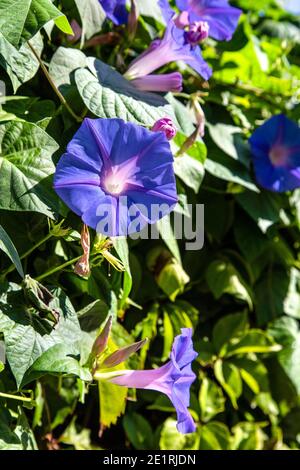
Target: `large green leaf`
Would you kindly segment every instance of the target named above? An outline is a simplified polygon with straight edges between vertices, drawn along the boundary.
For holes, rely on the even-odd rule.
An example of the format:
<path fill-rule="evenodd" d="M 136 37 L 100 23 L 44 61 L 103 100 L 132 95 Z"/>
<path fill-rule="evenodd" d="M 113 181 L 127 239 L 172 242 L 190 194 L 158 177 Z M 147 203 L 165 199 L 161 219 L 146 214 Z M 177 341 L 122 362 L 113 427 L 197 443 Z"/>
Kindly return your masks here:
<path fill-rule="evenodd" d="M 264 436 L 259 423 L 251 422 L 243 422 L 245 423 L 240 423 L 233 428 L 234 437 L 233 440 L 233 450 L 263 450 L 263 446 Z"/>
<path fill-rule="evenodd" d="M 34 211 L 42 213 L 53 218 L 53 211 L 57 206 L 57 198 L 50 186 L 50 182 L 48 177 L 54 173 L 55 168 L 51 157 L 58 147 L 56 143 L 48 134 L 35 124 L 21 121 L 13 121 L 0 125 L 0 208 L 6 210 L 29 211 Z"/>
<path fill-rule="evenodd" d="M 203 377 L 200 388 L 199 393 L 199 402 L 201 413 L 201 418 L 203 422 L 207 422 L 212 418 L 219 413 L 223 412 L 225 408 L 225 398 L 221 389 L 216 383 L 207 377 Z"/>
<path fill-rule="evenodd" d="M 92 381 L 92 376 L 88 369 L 80 366 L 79 361 L 78 345 L 76 344 L 73 348 L 72 344 L 63 344 L 59 343 L 49 348 L 37 359 L 26 373 L 22 383 L 24 384 L 28 383 L 46 374 L 54 374 L 74 375 L 85 381 Z"/>
<path fill-rule="evenodd" d="M 37 445 L 32 431 L 29 426 L 27 419 L 22 409 L 18 408 L 17 422 L 14 426 L 12 418 L 10 414 L 4 406 L 0 411 L 0 450 L 37 450 Z"/>
<path fill-rule="evenodd" d="M 14 264 L 21 277 L 24 278 L 24 273 L 22 265 L 17 251 L 12 241 L 9 236 L 1 225 L 0 226 L 0 250 L 4 251 L 9 257 Z"/>
<path fill-rule="evenodd" d="M 280 202 L 277 197 L 265 191 L 258 194 L 246 192 L 242 194 L 237 195 L 237 201 L 241 206 L 253 219 L 257 224 L 261 231 L 265 233 L 272 225 L 280 220 L 280 216 L 281 206 Z"/>
<path fill-rule="evenodd" d="M 5 69 L 11 80 L 13 86 L 14 92 L 24 83 L 30 80 L 35 75 L 39 68 L 39 63 L 32 51 L 26 43 L 18 50 L 0 33 L 0 65 Z M 43 41 L 41 36 L 38 32 L 32 39 L 31 42 L 38 54 L 41 54 L 43 47 Z"/>
<path fill-rule="evenodd" d="M 206 424 L 200 428 L 200 450 L 229 450 L 230 446 L 230 437 L 231 439 L 230 433 L 227 427 L 222 423 L 214 421 Z"/>
<path fill-rule="evenodd" d="M 249 288 L 239 273 L 231 263 L 224 260 L 214 260 L 209 266 L 206 272 L 206 280 L 215 298 L 218 299 L 224 294 L 228 294 L 233 296 L 248 303 L 249 307 L 252 308 L 252 295 Z"/>
<path fill-rule="evenodd" d="M 174 118 L 171 106 L 163 97 L 151 93 L 139 91 L 127 80 L 114 69 L 97 59 L 92 58 L 88 58 L 89 68 L 82 68 L 75 71 L 75 79 L 78 90 L 85 104 L 92 113 L 99 117 L 106 118 L 119 118 L 147 126 L 152 126 L 157 119 L 164 117 L 169 116 Z"/>
<path fill-rule="evenodd" d="M 101 31 L 102 25 L 106 17 L 106 15 L 98 0 L 75 0 L 75 3 L 80 15 L 82 24 L 81 43 L 84 44 L 85 39 L 90 39 L 94 35 L 100 31 Z"/>
<path fill-rule="evenodd" d="M 72 85 L 71 84 L 71 76 L 72 72 L 78 68 L 85 67 L 87 66 L 87 58 L 85 54 L 79 50 L 71 48 L 59 47 L 54 54 L 51 60 L 49 68 L 49 72 L 53 81 L 63 94 L 66 94 Z"/>
<path fill-rule="evenodd" d="M 218 359 L 214 365 L 214 372 L 217 379 L 220 384 L 228 395 L 234 408 L 238 409 L 237 399 L 241 396 L 242 392 L 242 382 L 240 373 L 238 368 L 233 364 L 229 362 Z"/>
<path fill-rule="evenodd" d="M 216 145 L 225 153 L 234 159 L 241 162 L 245 166 L 248 168 L 250 167 L 250 155 L 248 145 L 246 145 L 242 137 L 240 128 L 233 126 L 219 123 L 214 125 L 207 123 L 207 124 L 211 138 Z"/>
<path fill-rule="evenodd" d="M 126 406 L 127 388 L 116 385 L 109 382 L 101 381 L 99 384 L 100 415 L 100 422 L 102 427 L 109 427 L 117 422 L 118 418 L 124 413 Z"/>
<path fill-rule="evenodd" d="M 280 364 L 284 370 L 285 374 L 287 375 L 297 391 L 298 395 L 300 395 L 300 333 L 298 323 L 296 320 L 287 317 L 283 317 L 274 321 L 269 328 L 268 331 L 274 338 L 276 342 L 282 345 L 282 349 L 277 356 Z"/>
<path fill-rule="evenodd" d="M 231 344 L 226 348 L 226 352 L 225 356 L 227 357 L 235 355 L 253 353 L 266 353 L 277 352 L 281 350 L 281 346 L 275 343 L 272 337 L 265 332 L 261 330 L 255 329 L 253 328 L 245 333 L 240 340 L 236 342 Z"/>
<path fill-rule="evenodd" d="M 264 325 L 268 322 L 284 314 L 286 307 L 288 312 L 294 311 L 296 310 L 291 310 L 291 304 L 288 300 L 289 284 L 290 284 L 288 270 L 283 267 L 274 267 L 270 266 L 263 274 L 261 278 L 255 287 L 255 291 L 256 313 L 259 326 Z M 293 286 L 290 287 L 292 294 L 293 290 Z M 296 308 L 296 303 L 292 305 Z"/>
<path fill-rule="evenodd" d="M 182 154 L 176 157 L 174 161 L 174 170 L 176 174 L 187 186 L 191 188 L 197 193 L 199 190 L 204 177 L 204 164 L 207 153 L 206 147 L 203 141 L 200 139 L 195 141 L 189 149 Z M 178 150 L 179 150 L 186 141 L 187 137 L 178 132 L 171 144 L 175 155 Z"/>
<path fill-rule="evenodd" d="M 0 330 L 4 335 L 7 359 L 17 383 L 20 386 L 27 371 L 42 354 L 50 348 L 58 344 L 65 345 L 65 349 L 70 345 L 70 355 L 74 355 L 75 349 L 80 355 L 80 348 L 81 332 L 76 313 L 67 297 L 58 289 L 57 295 L 51 304 L 51 307 L 56 309 L 60 314 L 59 321 L 55 328 L 51 327 L 39 317 L 39 313 L 28 309 L 24 301 L 24 297 L 21 289 L 17 285 L 11 284 L 7 292 L 2 295 L 0 299 Z M 47 369 L 42 371 L 47 373 Z"/>
<path fill-rule="evenodd" d="M 239 337 L 243 333 L 244 333 L 248 326 L 248 321 L 247 314 L 244 312 L 239 313 L 227 315 L 219 320 L 215 325 L 213 329 L 213 343 L 215 348 L 217 352 L 220 352 L 224 344 L 230 341 L 231 339 Z"/>
<path fill-rule="evenodd" d="M 194 450 L 198 449 L 199 443 L 199 435 L 196 433 L 185 435 L 179 433 L 176 427 L 176 422 L 173 418 L 168 418 L 164 423 L 161 433 L 159 444 L 161 450 Z"/>
<path fill-rule="evenodd" d="M 18 47 L 24 42 L 30 39 L 47 23 L 51 20 L 54 20 L 57 26 L 64 32 L 68 34 L 73 34 L 72 28 L 64 14 L 54 6 L 51 0 L 1 0 L 0 7 L 0 29 L 3 35 L 10 43 L 16 47 Z"/>
<path fill-rule="evenodd" d="M 163 17 L 161 9 L 160 9 L 158 4 L 152 0 L 136 0 L 137 7 L 140 14 L 144 16 L 147 16 L 152 17 L 159 21 L 163 23 L 165 23 L 165 21 Z"/>
<path fill-rule="evenodd" d="M 132 413 L 124 416 L 123 421 L 123 425 L 127 436 L 132 444 L 133 444 L 134 448 L 139 450 L 146 449 L 153 449 L 153 432 L 149 423 L 143 416 L 137 413 Z"/>
<path fill-rule="evenodd" d="M 254 192 L 258 192 L 259 191 L 257 187 L 252 180 L 248 170 L 239 162 L 235 160 L 221 154 L 217 155 L 213 155 L 214 159 L 209 151 L 209 156 L 205 162 L 205 168 L 207 172 L 219 179 L 238 184 Z"/>

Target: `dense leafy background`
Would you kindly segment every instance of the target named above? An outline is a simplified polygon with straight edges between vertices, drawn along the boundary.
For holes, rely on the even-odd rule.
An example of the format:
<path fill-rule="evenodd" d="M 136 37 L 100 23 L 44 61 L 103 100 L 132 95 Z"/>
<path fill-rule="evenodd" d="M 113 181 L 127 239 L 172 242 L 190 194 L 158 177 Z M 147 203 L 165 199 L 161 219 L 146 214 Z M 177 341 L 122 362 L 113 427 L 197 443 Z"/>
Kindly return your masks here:
<path fill-rule="evenodd" d="M 272 115 L 282 112 L 300 123 L 300 19 L 282 10 L 274 0 L 234 1 L 244 12 L 232 42 L 220 43 L 209 40 L 204 47 L 204 55 L 215 71 L 208 86 L 190 69 L 174 64 L 164 69 L 170 71 L 180 67 L 184 77 L 184 93 L 177 96 L 150 95 L 138 91 L 121 76 L 127 65 L 164 27 L 160 13 L 150 0 L 138 0 L 142 15 L 135 38 L 131 42 L 124 27 L 112 28 L 95 0 L 31 0 L 14 2 L 14 8 L 10 9 L 10 0 L 2 0 L 0 7 L 0 78 L 6 85 L 7 99 L 0 102 L 0 338 L 6 345 L 6 362 L 0 353 L 0 449 L 74 448 L 79 450 L 103 448 L 168 449 L 292 449 L 300 447 L 300 258 L 299 254 L 300 190 L 290 194 L 277 195 L 263 190 L 255 184 L 247 140 L 255 128 Z M 124 241 L 116 241 L 112 253 L 124 263 L 127 272 L 121 274 L 105 260 L 96 256 L 91 276 L 85 280 L 74 273 L 74 260 L 81 254 L 80 240 L 81 222 L 58 199 L 52 188 L 51 179 L 56 163 L 79 123 L 58 100 L 28 44 L 28 39 L 49 69 L 50 76 L 77 116 L 118 117 L 150 127 L 160 116 L 173 116 L 180 130 L 173 144 L 175 153 L 194 130 L 192 107 L 195 101 L 202 104 L 207 121 L 204 143 L 199 140 L 175 162 L 181 211 L 186 211 L 187 202 L 205 204 L 205 242 L 202 251 L 184 251 L 184 242 L 175 243 L 168 218 L 159 227 L 165 241 L 129 241 L 129 251 Z M 196 434 L 185 436 L 177 433 L 174 410 L 167 399 L 154 392 L 132 392 L 110 384 L 92 385 L 90 371 L 85 367 L 94 338 L 109 312 L 115 318 L 110 349 L 130 344 L 136 339 L 148 337 L 150 342 L 126 365 L 133 368 L 156 367 L 167 359 L 174 336 L 184 327 L 194 327 L 195 347 L 199 354 L 194 369 L 198 378 L 192 388 L 191 411 L 198 425 Z M 20 284 L 25 272 L 40 280 L 53 292 L 52 307 L 61 313 L 58 325 L 54 328 L 45 316 L 41 306 L 28 300 Z M 161 272 L 151 270 L 153 257 L 161 247 L 170 252 L 174 260 Z M 66 18 L 77 21 L 82 27 L 82 36 L 75 43 L 68 34 L 72 31 Z"/>

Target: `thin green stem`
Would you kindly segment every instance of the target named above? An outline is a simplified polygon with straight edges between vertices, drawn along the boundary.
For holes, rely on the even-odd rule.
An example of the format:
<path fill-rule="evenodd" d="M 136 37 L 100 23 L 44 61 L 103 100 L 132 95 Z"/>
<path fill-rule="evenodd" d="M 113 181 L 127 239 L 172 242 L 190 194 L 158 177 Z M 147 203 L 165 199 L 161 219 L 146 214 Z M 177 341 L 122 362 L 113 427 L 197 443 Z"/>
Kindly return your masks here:
<path fill-rule="evenodd" d="M 51 232 L 43 238 L 33 246 L 20 256 L 21 261 L 22 260 L 28 256 L 36 249 L 51 238 L 53 236 Z M 5 276 L 16 269 L 16 268 L 14 264 L 12 264 L 3 273 L 1 276 L 2 277 L 7 277 Z"/>
<path fill-rule="evenodd" d="M 0 393 L 0 397 L 11 399 L 17 400 L 25 402 L 31 402 L 33 401 L 32 398 L 19 396 L 17 395 L 8 394 L 1 392 Z"/>
<path fill-rule="evenodd" d="M 40 281 L 45 278 L 60 271 L 78 261 L 82 256 L 81 254 L 80 256 L 79 256 L 56 267 L 51 269 L 45 273 L 41 275 L 36 278 L 37 281 Z"/>
<path fill-rule="evenodd" d="M 35 49 L 30 42 L 29 40 L 28 44 L 31 50 L 38 61 L 44 74 L 47 79 L 53 90 L 56 94 L 63 106 L 65 106 L 68 111 L 77 122 L 82 122 L 82 118 L 78 116 L 77 115 L 70 106 L 62 94 L 56 86 L 49 73 L 45 65 L 38 54 Z"/>

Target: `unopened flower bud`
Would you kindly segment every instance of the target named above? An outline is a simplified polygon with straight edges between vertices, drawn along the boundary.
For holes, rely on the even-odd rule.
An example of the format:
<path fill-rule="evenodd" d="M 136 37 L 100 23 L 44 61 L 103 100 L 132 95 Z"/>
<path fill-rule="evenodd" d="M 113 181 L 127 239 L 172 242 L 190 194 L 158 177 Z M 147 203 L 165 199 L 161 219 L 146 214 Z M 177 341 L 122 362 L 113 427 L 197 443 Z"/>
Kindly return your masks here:
<path fill-rule="evenodd" d="M 88 227 L 84 224 L 82 229 L 81 236 L 81 245 L 83 250 L 83 254 L 76 264 L 74 270 L 75 273 L 81 276 L 87 277 L 90 273 L 89 257 L 90 255 L 90 236 Z"/>
<path fill-rule="evenodd" d="M 106 349 L 111 331 L 112 325 L 112 316 L 109 316 L 109 317 L 103 329 L 100 334 L 96 339 L 93 345 L 92 349 L 92 353 L 91 353 L 93 357 L 97 357 L 101 355 L 104 351 Z"/>
<path fill-rule="evenodd" d="M 171 301 L 175 301 L 176 296 L 184 292 L 185 285 L 189 282 L 190 278 L 184 270 L 180 262 L 172 256 L 172 255 L 168 250 L 163 247 L 158 246 L 149 252 L 147 259 L 147 266 L 154 274 L 155 279 L 160 288 L 164 291 Z"/>
<path fill-rule="evenodd" d="M 105 359 L 101 365 L 101 369 L 102 367 L 109 368 L 114 367 L 127 360 L 131 355 L 135 353 L 144 346 L 144 345 L 148 340 L 149 339 L 145 339 L 138 342 L 132 344 L 128 346 L 122 348 L 114 352 L 109 356 Z"/>
<path fill-rule="evenodd" d="M 135 36 L 137 28 L 138 20 L 138 11 L 136 3 L 136 0 L 131 0 L 131 5 L 130 12 L 128 16 L 128 31 L 129 39 L 132 40 Z"/>
<path fill-rule="evenodd" d="M 155 132 L 164 132 L 168 140 L 172 140 L 175 136 L 177 132 L 176 128 L 172 120 L 171 119 L 166 117 L 159 120 L 155 123 L 151 130 Z"/>
<path fill-rule="evenodd" d="M 73 31 L 73 35 L 67 35 L 67 41 L 71 43 L 74 43 L 78 41 L 81 37 L 82 33 L 82 29 L 78 23 L 74 18 L 71 22 L 71 27 Z"/>

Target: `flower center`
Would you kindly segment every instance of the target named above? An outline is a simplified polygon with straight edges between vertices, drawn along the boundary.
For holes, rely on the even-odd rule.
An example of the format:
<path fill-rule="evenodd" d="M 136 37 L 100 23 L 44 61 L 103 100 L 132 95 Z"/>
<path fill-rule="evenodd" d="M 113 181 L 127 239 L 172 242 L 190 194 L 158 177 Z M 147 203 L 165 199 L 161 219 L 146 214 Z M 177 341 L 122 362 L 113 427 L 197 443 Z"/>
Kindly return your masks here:
<path fill-rule="evenodd" d="M 275 167 L 283 166 L 287 164 L 287 161 L 289 156 L 289 152 L 287 148 L 283 146 L 279 145 L 277 145 L 272 148 L 269 153 L 269 157 L 272 163 Z"/>
<path fill-rule="evenodd" d="M 106 177 L 104 184 L 106 190 L 110 193 L 114 195 L 119 195 L 124 189 L 126 185 L 126 182 L 125 182 L 120 179 L 120 175 L 117 174 L 119 173 L 113 173 Z"/>

